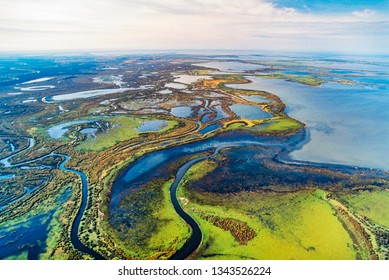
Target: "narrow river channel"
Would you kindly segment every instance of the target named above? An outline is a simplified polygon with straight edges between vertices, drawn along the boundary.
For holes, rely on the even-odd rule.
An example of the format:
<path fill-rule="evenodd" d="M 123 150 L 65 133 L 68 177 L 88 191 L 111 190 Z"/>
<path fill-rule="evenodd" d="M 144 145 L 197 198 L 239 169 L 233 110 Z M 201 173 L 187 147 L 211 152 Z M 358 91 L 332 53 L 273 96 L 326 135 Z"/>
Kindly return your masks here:
<path fill-rule="evenodd" d="M 95 251 L 87 247 L 80 241 L 78 233 L 82 217 L 84 213 L 87 206 L 88 194 L 88 188 L 87 177 L 83 172 L 65 167 L 65 165 L 70 158 L 67 154 L 53 154 L 64 157 L 64 159 L 61 163 L 59 167 L 61 170 L 70 172 L 74 173 L 80 177 L 82 182 L 82 199 L 81 204 L 74 221 L 71 230 L 71 241 L 74 247 L 78 250 L 93 257 L 96 260 L 104 260 L 105 258 L 101 255 Z"/>
<path fill-rule="evenodd" d="M 171 259 L 184 259 L 188 257 L 196 251 L 200 245 L 202 240 L 202 232 L 195 220 L 187 213 L 181 207 L 177 198 L 177 189 L 183 177 L 190 167 L 201 161 L 215 156 L 222 150 L 228 148 L 259 146 L 264 146 L 268 147 L 272 146 L 282 148 L 285 152 L 291 150 L 304 139 L 305 135 L 303 131 L 290 138 L 262 137 L 244 133 L 239 133 L 233 132 L 220 135 L 202 141 L 183 145 L 157 151 L 143 156 L 138 159 L 121 172 L 115 181 L 111 193 L 110 210 L 111 216 L 119 215 L 120 211 L 119 206 L 120 201 L 132 190 L 136 189 L 157 177 L 163 177 L 168 175 L 162 173 L 161 170 L 166 170 L 167 166 L 171 164 L 178 159 L 187 156 L 192 156 L 198 154 L 199 156 L 184 163 L 178 168 L 175 175 L 175 179 L 170 188 L 170 194 L 172 203 L 176 212 L 187 224 L 191 229 L 191 236 L 177 252 L 173 255 Z M 206 155 L 200 154 L 206 152 L 213 153 Z"/>
<path fill-rule="evenodd" d="M 35 142 L 33 138 L 28 138 L 29 142 L 29 146 L 24 149 L 5 158 L 0 160 L 4 167 L 17 168 L 30 168 L 27 164 L 33 163 L 42 159 L 52 156 L 56 156 L 64 158 L 60 164 L 59 169 L 66 172 L 71 172 L 77 175 L 81 178 L 82 188 L 81 204 L 71 228 L 71 241 L 76 250 L 89 255 L 95 259 L 100 260 L 105 259 L 104 257 L 95 251 L 87 247 L 80 241 L 78 233 L 81 221 L 87 206 L 88 196 L 88 184 L 86 175 L 83 172 L 65 167 L 66 163 L 70 160 L 70 156 L 66 154 L 60 154 L 53 152 L 43 156 L 30 160 L 24 161 L 17 163 L 10 163 L 9 160 L 17 155 L 30 149 L 35 146 Z M 50 166 L 41 166 L 38 168 L 53 168 Z M 17 199 L 11 203 L 21 200 Z M 35 191 L 39 188 L 37 187 L 34 191 Z"/>

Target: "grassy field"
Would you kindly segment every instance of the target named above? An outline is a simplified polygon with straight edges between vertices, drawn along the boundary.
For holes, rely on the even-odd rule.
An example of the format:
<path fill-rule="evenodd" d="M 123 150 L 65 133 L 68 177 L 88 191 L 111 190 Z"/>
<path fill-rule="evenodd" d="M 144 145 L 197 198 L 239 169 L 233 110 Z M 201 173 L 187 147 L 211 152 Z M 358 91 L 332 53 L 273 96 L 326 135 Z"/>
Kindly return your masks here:
<path fill-rule="evenodd" d="M 277 74 L 274 74 L 270 75 L 261 75 L 259 76 L 265 78 L 278 79 L 282 79 L 291 81 L 303 84 L 310 86 L 320 86 L 324 81 L 324 80 L 314 76 L 305 76 L 293 75 Z"/>
<path fill-rule="evenodd" d="M 172 180 L 169 180 L 162 185 L 156 183 L 136 191 L 126 197 L 123 201 L 122 206 L 119 205 L 123 213 L 119 220 L 113 221 L 118 223 L 115 229 L 115 243 L 120 244 L 120 247 L 130 256 L 137 259 L 167 259 L 179 249 L 190 235 L 190 230 L 182 219 L 178 215 L 175 211 L 171 203 L 169 190 Z"/>
<path fill-rule="evenodd" d="M 207 174 L 211 172 L 217 167 L 217 163 L 215 161 L 208 159 L 206 159 L 195 164 L 188 170 L 183 180 L 186 181 L 189 177 L 191 181 L 195 181 L 200 179 Z"/>
<path fill-rule="evenodd" d="M 372 221 L 377 224 L 384 227 L 389 228 L 389 191 L 376 191 L 372 192 L 366 191 L 362 191 L 356 194 L 342 195 L 341 198 L 356 212 L 361 215 L 365 216 Z"/>
<path fill-rule="evenodd" d="M 328 202 L 323 199 L 323 192 L 319 190 L 302 190 L 298 192 L 280 194 L 268 192 L 246 192 L 226 194 L 204 193 L 194 192 L 185 188 L 185 182 L 192 179 L 189 171 L 179 189 L 179 196 L 185 210 L 197 220 L 204 234 L 202 246 L 194 258 L 201 259 L 356 259 L 356 254 L 353 247 L 353 242 L 348 234 L 336 216 L 335 211 Z M 227 225 L 232 223 L 241 225 L 238 235 L 233 231 L 233 227 Z M 239 235 L 244 236 L 249 235 L 243 231 L 248 231 L 250 236 L 249 241 L 242 243 Z M 207 170 L 203 167 L 200 168 L 195 165 L 192 170 Z M 208 217 L 219 217 L 217 223 Z"/>
<path fill-rule="evenodd" d="M 278 132 L 291 131 L 295 131 L 301 128 L 302 125 L 298 122 L 288 118 L 282 118 L 284 119 L 280 119 L 268 122 L 266 126 L 260 126 L 258 129 L 262 132 Z"/>
<path fill-rule="evenodd" d="M 295 132 L 301 128 L 302 124 L 292 119 L 286 118 L 280 118 L 282 119 L 277 119 L 263 122 L 262 120 L 255 121 L 249 120 L 234 120 L 229 122 L 224 125 L 223 130 L 241 130 L 243 129 L 254 130 L 257 132 L 266 133 L 276 133 Z"/>
<path fill-rule="evenodd" d="M 166 255 L 168 255 L 180 248 L 186 240 L 190 235 L 190 231 L 185 223 L 178 215 L 175 211 L 172 205 L 170 198 L 170 185 L 172 184 L 173 180 L 166 182 L 163 186 L 163 202 L 159 210 L 154 213 L 154 215 L 161 223 L 158 228 L 158 229 L 151 237 L 148 244 L 149 248 L 153 250 L 157 250 L 161 248 L 165 248 Z M 155 255 L 158 256 L 159 252 Z"/>
<path fill-rule="evenodd" d="M 115 117 L 99 119 L 98 118 L 78 119 L 75 120 L 81 120 L 100 121 L 105 123 L 109 123 L 110 127 L 95 134 L 96 137 L 90 138 L 80 141 L 76 147 L 76 149 L 83 151 L 100 151 L 113 146 L 117 143 L 139 137 L 143 134 L 151 134 L 149 133 L 158 134 L 163 133 L 172 129 L 178 125 L 178 122 L 173 120 L 166 120 L 168 125 L 162 129 L 157 131 L 153 131 L 141 132 L 136 129 L 144 123 L 144 122 L 156 120 L 151 118 L 144 118 L 124 116 L 117 116 Z M 38 129 L 37 134 L 45 139 L 50 140 L 63 141 L 76 140 L 77 137 L 68 133 L 59 139 L 54 139 L 49 136 L 47 132 L 47 127 Z M 69 128 L 69 131 L 74 131 L 76 135 L 80 133 L 75 130 L 78 126 L 78 125 Z"/>
<path fill-rule="evenodd" d="M 196 69 L 192 71 L 194 72 L 194 73 L 198 75 L 207 75 L 213 72 L 217 72 L 217 70 L 201 69 Z"/>
<path fill-rule="evenodd" d="M 77 146 L 77 149 L 85 151 L 100 151 L 112 146 L 122 141 L 125 141 L 134 138 L 139 137 L 142 133 L 136 130 L 136 128 L 146 121 L 154 120 L 152 119 L 144 119 L 133 117 L 118 116 L 108 120 L 113 124 L 114 128 L 110 129 L 107 133 L 99 133 L 96 135 L 96 139 L 89 139 L 83 142 Z M 147 132 L 150 133 L 162 133 L 172 129 L 179 124 L 175 121 L 168 121 L 168 125 L 164 128 L 156 132 Z"/>

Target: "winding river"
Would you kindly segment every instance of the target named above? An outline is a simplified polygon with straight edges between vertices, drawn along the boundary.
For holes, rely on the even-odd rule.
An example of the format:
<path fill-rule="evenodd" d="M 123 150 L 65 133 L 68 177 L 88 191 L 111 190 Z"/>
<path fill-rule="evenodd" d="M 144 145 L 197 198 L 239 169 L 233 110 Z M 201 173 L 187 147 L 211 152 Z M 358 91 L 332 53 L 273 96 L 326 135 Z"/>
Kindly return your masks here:
<path fill-rule="evenodd" d="M 63 159 L 59 166 L 59 169 L 66 172 L 71 172 L 77 175 L 81 178 L 82 185 L 82 189 L 81 204 L 71 228 L 71 241 L 76 250 L 89 255 L 97 260 L 101 260 L 105 259 L 104 257 L 95 251 L 87 247 L 80 241 L 78 233 L 82 217 L 84 213 L 87 206 L 88 194 L 88 184 L 86 174 L 80 171 L 65 167 L 66 163 L 70 160 L 70 156 L 66 154 L 61 154 L 53 152 L 43 156 L 34 159 L 12 164 L 8 161 L 17 155 L 30 149 L 36 144 L 33 138 L 29 138 L 29 145 L 24 149 L 5 158 L 0 160 L 0 161 L 5 167 L 16 168 L 14 167 L 27 168 L 32 168 L 27 165 L 29 164 L 38 161 L 47 157 L 53 156 L 62 157 Z M 53 168 L 50 166 L 42 166 L 39 168 Z M 17 202 L 13 201 L 12 203 Z M 37 187 L 35 190 L 39 188 Z"/>
<path fill-rule="evenodd" d="M 65 154 L 53 154 L 55 155 L 64 157 L 64 159 L 59 166 L 60 170 L 71 172 L 77 175 L 81 178 L 82 184 L 82 199 L 81 204 L 74 221 L 71 230 L 71 241 L 74 247 L 78 250 L 93 257 L 96 260 L 104 260 L 105 258 L 101 255 L 95 251 L 90 248 L 85 246 L 80 240 L 78 234 L 79 229 L 82 217 L 84 213 L 87 206 L 88 192 L 88 185 L 86 176 L 83 172 L 65 167 L 66 163 L 70 160 L 69 156 Z"/>
<path fill-rule="evenodd" d="M 183 210 L 178 201 L 177 196 L 177 189 L 181 181 L 188 169 L 196 163 L 209 158 L 216 156 L 222 149 L 238 147 L 260 146 L 264 146 L 268 147 L 272 146 L 281 148 L 284 154 L 293 149 L 306 137 L 303 131 L 289 138 L 283 137 L 278 138 L 274 137 L 261 137 L 245 133 L 230 132 L 207 139 L 203 141 L 186 144 L 157 151 L 143 156 L 139 158 L 120 173 L 113 186 L 111 195 L 110 208 L 111 217 L 120 214 L 120 210 L 119 203 L 131 190 L 135 190 L 145 183 L 151 181 L 153 178 L 169 176 L 162 172 L 173 162 L 185 156 L 194 156 L 201 153 L 208 152 L 213 154 L 202 155 L 188 161 L 181 166 L 176 172 L 175 179 L 170 188 L 170 195 L 174 208 L 177 213 L 187 224 L 191 229 L 192 233 L 190 238 L 186 242 L 171 258 L 177 260 L 186 258 L 196 251 L 200 245 L 202 240 L 202 232 L 195 220 Z"/>
<path fill-rule="evenodd" d="M 180 217 L 191 227 L 192 233 L 189 239 L 184 243 L 183 247 L 178 250 L 171 258 L 173 260 L 180 260 L 184 259 L 188 257 L 197 250 L 201 243 L 202 239 L 202 233 L 200 228 L 196 221 L 188 214 L 184 210 L 179 203 L 177 197 L 177 189 L 182 179 L 191 166 L 199 162 L 217 155 L 221 149 L 229 147 L 237 147 L 234 145 L 225 145 L 217 148 L 213 154 L 208 156 L 204 156 L 193 159 L 186 163 L 178 169 L 175 179 L 170 188 L 170 194 L 171 200 L 175 210 Z"/>
<path fill-rule="evenodd" d="M 362 169 L 372 173 L 376 171 L 361 168 L 357 169 L 350 166 L 322 163 L 311 163 L 293 160 L 289 156 L 292 151 L 301 148 L 309 138 L 305 130 L 302 130 L 294 136 L 288 137 L 262 137 L 242 132 L 229 132 L 201 141 L 186 144 L 156 151 L 145 155 L 139 158 L 124 169 L 118 176 L 113 185 L 109 207 L 111 216 L 111 226 L 115 228 L 116 223 L 121 226 L 127 222 L 119 219 L 125 208 L 121 209 L 120 205 L 120 201 L 126 197 L 131 191 L 136 190 L 153 180 L 157 178 L 167 180 L 173 175 L 166 172 L 173 163 L 181 161 L 190 155 L 191 159 L 185 162 L 179 167 L 175 173 L 175 178 L 170 188 L 170 197 L 174 208 L 177 214 L 184 220 L 191 230 L 191 235 L 181 248 L 170 259 L 177 260 L 186 259 L 198 249 L 202 241 L 202 233 L 200 228 L 196 221 L 182 208 L 177 198 L 177 189 L 188 170 L 195 164 L 203 160 L 214 157 L 221 151 L 228 148 L 239 148 L 235 153 L 240 156 L 242 150 L 249 151 L 251 147 L 260 146 L 265 148 L 270 147 L 275 148 L 278 152 L 275 153 L 273 160 L 295 165 L 307 165 L 325 168 L 329 168 L 334 171 L 339 171 L 352 174 Z M 385 174 L 377 173 L 377 175 L 388 177 Z"/>
<path fill-rule="evenodd" d="M 11 164 L 9 161 L 9 160 L 17 155 L 30 149 L 35 145 L 35 142 L 33 138 L 28 138 L 29 142 L 29 145 L 25 148 L 16 153 L 12 154 L 9 156 L 0 160 L 0 164 L 1 162 L 4 166 L 5 167 L 15 167 L 15 164 Z"/>

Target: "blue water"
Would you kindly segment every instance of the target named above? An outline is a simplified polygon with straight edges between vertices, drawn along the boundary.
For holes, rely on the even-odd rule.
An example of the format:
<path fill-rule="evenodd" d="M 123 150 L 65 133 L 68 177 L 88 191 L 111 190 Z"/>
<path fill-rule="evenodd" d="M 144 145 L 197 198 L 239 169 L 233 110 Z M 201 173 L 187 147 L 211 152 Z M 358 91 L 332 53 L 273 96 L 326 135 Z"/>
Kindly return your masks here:
<path fill-rule="evenodd" d="M 13 92 L 13 86 L 28 81 L 46 77 L 52 77 L 82 74 L 94 74 L 99 63 L 96 58 L 88 57 L 81 57 L 77 58 L 71 57 L 58 57 L 54 58 L 34 57 L 1 57 L 0 80 L 0 92 Z"/>
<path fill-rule="evenodd" d="M 189 117 L 192 113 L 192 109 L 191 107 L 183 106 L 178 106 L 180 107 L 175 107 L 171 109 L 172 116 L 173 115 L 177 117 L 184 117 L 182 118 Z"/>
<path fill-rule="evenodd" d="M 11 178 L 15 178 L 15 174 L 0 174 L 0 180 L 11 179 Z"/>
<path fill-rule="evenodd" d="M 234 61 L 213 61 L 211 62 L 210 62 L 194 64 L 195 65 L 212 68 L 217 69 L 221 71 L 232 72 L 244 72 L 248 70 L 262 70 L 268 67 L 267 66 L 250 64 L 249 63 L 245 63 Z"/>
<path fill-rule="evenodd" d="M 142 132 L 155 131 L 159 131 L 167 127 L 168 123 L 167 121 L 163 120 L 150 120 L 152 121 L 147 121 L 145 122 L 140 126 L 136 128 L 137 131 Z"/>
<path fill-rule="evenodd" d="M 310 138 L 307 144 L 299 150 L 292 153 L 292 157 L 297 160 L 319 162 L 338 163 L 366 167 L 389 169 L 389 112 L 389 90 L 379 84 L 372 84 L 368 87 L 344 85 L 336 83 L 326 83 L 321 87 L 310 87 L 287 81 L 251 77 L 246 77 L 251 80 L 251 84 L 231 85 L 229 87 L 257 90 L 262 90 L 274 93 L 280 97 L 287 105 L 286 112 L 291 116 L 307 124 Z M 352 77 L 358 82 L 358 77 Z"/>
<path fill-rule="evenodd" d="M 201 119 L 201 123 L 208 123 L 212 121 L 213 120 L 212 116 L 208 113 L 204 115 Z"/>
<path fill-rule="evenodd" d="M 164 178 L 170 175 L 167 172 L 169 165 L 181 158 L 189 155 L 208 151 L 225 146 L 231 146 L 231 143 L 236 144 L 238 146 L 247 145 L 245 146 L 262 144 L 267 145 L 282 145 L 291 142 L 293 143 L 297 140 L 270 138 L 271 137 L 263 138 L 254 135 L 239 133 L 229 133 L 220 135 L 201 141 L 158 151 L 144 156 L 128 166 L 118 177 L 115 181 L 111 191 L 110 211 L 117 211 L 117 207 L 119 203 L 129 192 L 129 191 L 137 189 L 151 180 L 157 177 Z M 295 137 L 296 138 L 300 137 L 300 135 Z"/>
<path fill-rule="evenodd" d="M 85 128 L 81 130 L 80 129 L 80 133 L 88 135 L 89 134 L 94 134 L 99 130 L 96 128 Z"/>
<path fill-rule="evenodd" d="M 48 227 L 53 215 L 53 210 L 52 212 L 36 215 L 38 216 L 33 217 L 26 221 L 22 221 L 8 225 L 3 225 L 0 229 L 0 259 L 1 259 L 27 251 L 27 259 L 39 259 L 39 254 L 44 252 L 46 245 L 45 240 L 46 242 L 48 231 Z"/>
<path fill-rule="evenodd" d="M 250 120 L 258 120 L 263 119 L 270 118 L 273 116 L 272 115 L 268 113 L 263 111 L 261 107 L 251 105 L 241 104 L 235 104 L 230 106 L 230 108 L 238 117 L 242 117 L 247 119 Z"/>
<path fill-rule="evenodd" d="M 91 122 L 92 121 L 86 120 L 82 120 L 78 121 L 74 121 L 63 123 L 50 127 L 47 131 L 47 132 L 50 136 L 51 137 L 55 139 L 59 139 L 63 137 L 66 132 L 68 131 L 68 127 L 73 126 L 71 125 L 83 124 Z"/>
<path fill-rule="evenodd" d="M 207 133 L 215 130 L 221 127 L 221 125 L 219 124 L 212 124 L 208 126 L 207 127 L 200 130 L 199 133 L 201 133 L 203 135 Z"/>
<path fill-rule="evenodd" d="M 257 95 L 242 95 L 243 96 L 240 96 L 246 100 L 253 102 L 261 103 L 265 103 L 269 102 L 269 100 Z"/>
<path fill-rule="evenodd" d="M 223 110 L 222 106 L 215 106 L 214 109 L 215 110 L 217 114 L 214 120 L 212 121 L 217 121 L 217 120 L 229 117 L 229 114 Z"/>

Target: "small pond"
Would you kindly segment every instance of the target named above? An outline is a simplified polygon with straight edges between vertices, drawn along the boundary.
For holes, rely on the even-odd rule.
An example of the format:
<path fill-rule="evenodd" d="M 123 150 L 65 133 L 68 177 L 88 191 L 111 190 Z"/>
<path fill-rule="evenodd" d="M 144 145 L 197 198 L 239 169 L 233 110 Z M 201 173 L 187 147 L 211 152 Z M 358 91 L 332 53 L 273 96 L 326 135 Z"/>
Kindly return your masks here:
<path fill-rule="evenodd" d="M 192 113 L 192 108 L 187 106 L 179 106 L 171 109 L 171 114 L 177 117 L 184 117 L 182 118 L 189 117 Z"/>
<path fill-rule="evenodd" d="M 241 104 L 235 104 L 230 106 L 230 108 L 237 116 L 250 120 L 256 120 L 270 118 L 272 117 L 272 115 L 268 113 L 263 111 L 261 107 L 251 105 Z"/>
<path fill-rule="evenodd" d="M 158 131 L 162 130 L 168 126 L 168 121 L 162 120 L 150 120 L 152 121 L 147 121 L 145 122 L 135 130 L 142 132 L 154 131 Z"/>

